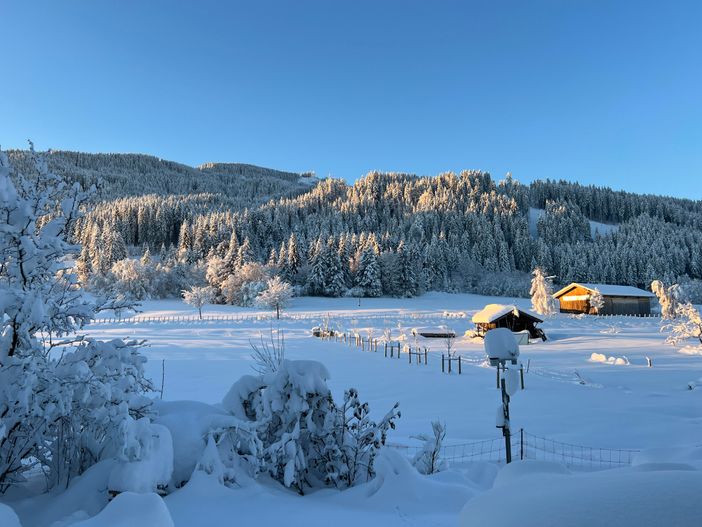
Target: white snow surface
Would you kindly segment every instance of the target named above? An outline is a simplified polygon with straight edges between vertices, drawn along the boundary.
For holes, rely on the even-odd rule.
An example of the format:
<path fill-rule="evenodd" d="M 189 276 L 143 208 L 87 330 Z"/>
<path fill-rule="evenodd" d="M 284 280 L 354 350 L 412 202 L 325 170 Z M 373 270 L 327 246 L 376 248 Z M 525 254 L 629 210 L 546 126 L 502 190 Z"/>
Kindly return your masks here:
<path fill-rule="evenodd" d="M 501 470 L 492 489 L 469 501 L 461 514 L 460 527 L 511 527 L 518 525 L 529 527 L 589 527 L 594 526 L 656 527 L 661 526 L 692 527 L 700 524 L 702 509 L 699 498 L 699 491 L 702 487 L 702 472 L 689 466 L 665 464 L 653 467 L 645 466 L 582 474 L 570 474 L 559 465 L 541 462 L 524 461 L 511 464 Z"/>
<path fill-rule="evenodd" d="M 266 318 L 234 321 L 141 322 L 97 323 L 87 327 L 90 336 L 107 339 L 122 337 L 148 339 L 146 370 L 160 391 L 164 365 L 163 401 L 157 403 L 157 424 L 170 430 L 175 461 L 172 480 L 191 480 L 162 499 L 146 493 L 151 505 L 105 508 L 112 462 L 102 462 L 71 482 L 68 489 L 45 494 L 41 477 L 24 489 L 11 489 L 0 501 L 13 509 L 25 527 L 84 525 L 113 525 L 97 514 L 114 514 L 114 525 L 142 525 L 139 514 L 154 514 L 152 526 L 169 520 L 156 503 L 164 503 L 175 526 L 222 525 L 235 520 L 243 525 L 356 526 L 360 524 L 389 526 L 420 525 L 445 526 L 466 525 L 698 525 L 702 514 L 700 433 L 702 425 L 702 389 L 689 389 L 690 382 L 702 378 L 702 356 L 679 353 L 680 349 L 666 344 L 658 318 L 572 316 L 558 313 L 542 324 L 550 339 L 523 347 L 519 358 L 525 364 L 525 387 L 510 403 L 510 427 L 557 441 L 603 448 L 641 450 L 632 467 L 588 473 L 542 461 L 518 462 L 506 468 L 491 462 L 450 462 L 448 470 L 422 477 L 410 466 L 402 448 L 388 448 L 380 455 L 376 480 L 342 492 L 328 489 L 301 496 L 264 476 L 241 487 L 224 487 L 213 474 L 193 470 L 208 443 L 203 435 L 214 423 L 224 426 L 239 419 L 222 407 L 233 408 L 251 380 L 234 384 L 245 375 L 253 375 L 250 341 L 269 334 L 271 326 L 284 332 L 286 359 L 322 362 L 334 398 L 341 402 L 345 388 L 358 388 L 360 399 L 369 403 L 372 417 L 379 419 L 399 400 L 402 415 L 388 439 L 394 446 L 421 446 L 411 437 L 430 432 L 432 420 L 440 419 L 446 426 L 445 446 L 502 437 L 495 427 L 495 409 L 501 402 L 493 368 L 487 367 L 482 339 L 456 338 L 452 350 L 463 359 L 462 375 L 441 373 L 441 353 L 446 353 L 444 341 L 428 342 L 429 358 L 427 366 L 385 357 L 381 345 L 378 352 L 364 352 L 352 345 L 313 337 L 309 329 L 328 320 L 332 328 L 348 331 L 353 327 L 374 328 L 374 335 L 381 339 L 384 330 L 450 324 L 459 336 L 472 325 L 470 317 L 490 302 L 528 310 L 530 300 L 431 293 L 415 299 L 362 299 L 358 308 L 358 299 L 294 298 L 279 323 Z M 145 302 L 143 316 L 196 315 L 196 310 L 176 300 Z M 202 315 L 270 314 L 263 310 L 206 305 Z M 592 360 L 593 352 L 608 357 L 627 357 L 629 365 L 623 368 Z M 468 316 L 447 321 L 443 312 L 460 312 Z"/>
<path fill-rule="evenodd" d="M 5 527 L 21 527 L 19 519 L 13 509 L 6 505 L 0 504 L 0 526 Z"/>
<path fill-rule="evenodd" d="M 123 492 L 115 497 L 99 514 L 89 519 L 71 524 L 76 527 L 174 527 L 174 522 L 162 498 L 154 493 L 145 493 Z"/>

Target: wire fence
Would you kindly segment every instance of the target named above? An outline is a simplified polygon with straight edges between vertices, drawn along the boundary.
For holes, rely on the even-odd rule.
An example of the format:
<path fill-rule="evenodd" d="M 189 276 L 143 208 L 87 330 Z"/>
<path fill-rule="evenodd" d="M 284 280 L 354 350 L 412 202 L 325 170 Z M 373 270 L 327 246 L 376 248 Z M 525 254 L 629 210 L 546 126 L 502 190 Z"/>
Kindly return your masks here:
<path fill-rule="evenodd" d="M 522 429 L 511 436 L 511 447 L 513 459 L 549 461 L 558 463 L 574 469 L 595 470 L 602 470 L 627 466 L 631 465 L 635 455 L 640 451 L 633 449 L 614 449 L 593 447 L 562 442 L 528 433 Z M 479 461 L 502 464 L 506 461 L 505 438 L 497 438 L 459 444 L 442 446 L 440 457 L 450 463 L 478 462 Z M 408 446 L 404 445 L 389 444 L 387 445 L 402 452 L 408 457 L 413 458 L 424 449 L 421 445 Z"/>

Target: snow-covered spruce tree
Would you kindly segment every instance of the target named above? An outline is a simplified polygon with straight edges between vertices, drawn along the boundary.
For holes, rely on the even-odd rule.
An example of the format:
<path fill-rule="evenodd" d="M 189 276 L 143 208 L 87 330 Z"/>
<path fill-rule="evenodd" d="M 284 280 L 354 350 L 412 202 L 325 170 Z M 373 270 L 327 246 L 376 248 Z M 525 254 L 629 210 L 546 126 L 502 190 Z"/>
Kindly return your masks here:
<path fill-rule="evenodd" d="M 245 376 L 234 385 L 222 402 L 225 409 L 256 428 L 261 447 L 263 469 L 287 487 L 295 489 L 302 494 L 308 489 L 329 486 L 344 488 L 370 480 L 374 475 L 374 462 L 377 451 L 385 442 L 388 431 L 395 428 L 395 420 L 401 416 L 397 404 L 377 423 L 370 419 L 368 404 L 359 402 L 357 390 L 347 390 L 343 405 L 338 406 L 334 401 L 327 383 L 329 375 L 325 367 L 318 362 L 283 360 L 276 371 L 259 377 Z"/>
<path fill-rule="evenodd" d="M 371 297 L 377 297 L 382 295 L 382 284 L 380 275 L 381 271 L 378 259 L 378 255 L 372 247 L 368 247 L 362 251 L 359 262 L 356 278 L 356 286 L 362 290 L 364 296 Z"/>
<path fill-rule="evenodd" d="M 549 279 L 545 277 L 543 271 L 537 267 L 532 272 L 533 275 L 530 292 L 533 310 L 539 314 L 549 316 L 555 314 L 555 308 L 551 283 Z"/>
<path fill-rule="evenodd" d="M 204 305 L 212 303 L 214 301 L 215 293 L 214 289 L 209 286 L 199 287 L 201 286 L 193 286 L 188 290 L 182 290 L 183 298 L 185 303 L 198 309 L 199 318 L 202 319 L 202 309 Z"/>
<path fill-rule="evenodd" d="M 149 386 L 143 375 L 143 359 L 133 342 L 100 342 L 73 335 L 101 309 L 117 309 L 127 305 L 114 301 L 91 302 L 82 292 L 69 263 L 81 250 L 67 241 L 85 195 L 77 184 L 69 186 L 61 178 L 49 173 L 45 160 L 31 149 L 32 178 L 16 173 L 10 178 L 11 169 L 7 156 L 0 151 L 0 312 L 4 313 L 0 321 L 0 493 L 23 480 L 23 473 L 40 463 L 50 485 L 64 484 L 98 460 L 117 455 L 122 447 L 123 434 L 135 420 L 148 413 L 149 400 L 143 396 Z"/>
<path fill-rule="evenodd" d="M 287 305 L 293 295 L 293 290 L 291 285 L 281 280 L 280 277 L 276 276 L 266 282 L 266 289 L 258 294 L 256 302 L 261 306 L 271 308 L 276 310 L 276 318 L 279 319 L 281 309 Z"/>
<path fill-rule="evenodd" d="M 697 309 L 691 303 L 687 302 L 677 306 L 676 315 L 666 324 L 660 329 L 663 331 L 670 331 L 670 335 L 667 337 L 666 342 L 675 345 L 685 340 L 692 338 L 698 339 L 702 346 L 702 317 Z"/>
<path fill-rule="evenodd" d="M 593 310 L 597 315 L 604 306 L 604 299 L 601 293 L 598 289 L 594 289 L 589 296 L 589 303 L 591 310 Z"/>

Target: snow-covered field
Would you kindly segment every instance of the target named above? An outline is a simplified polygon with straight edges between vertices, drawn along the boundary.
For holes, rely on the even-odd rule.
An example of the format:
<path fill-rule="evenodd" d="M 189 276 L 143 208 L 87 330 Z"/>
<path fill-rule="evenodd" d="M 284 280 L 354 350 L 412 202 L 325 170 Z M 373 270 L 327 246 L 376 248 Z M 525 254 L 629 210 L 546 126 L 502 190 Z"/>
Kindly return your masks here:
<path fill-rule="evenodd" d="M 342 492 L 327 490 L 301 497 L 269 480 L 230 490 L 200 476 L 164 499 L 175 526 L 212 525 L 235 518 L 243 525 L 359 525 L 456 525 L 465 504 L 464 521 L 471 525 L 503 525 L 515 519 L 498 507 L 502 498 L 523 510 L 532 510 L 539 521 L 521 518 L 520 525 L 566 525 L 557 518 L 570 518 L 564 505 L 554 506 L 550 524 L 538 515 L 548 492 L 569 497 L 571 510 L 586 508 L 588 493 L 600 489 L 590 520 L 619 518 L 617 525 L 696 525 L 702 515 L 699 498 L 685 501 L 693 488 L 702 489 L 702 465 L 702 357 L 665 344 L 658 318 L 556 316 L 541 324 L 550 340 L 521 346 L 522 361 L 530 368 L 525 377 L 526 389 L 514 396 L 511 406 L 512 428 L 551 440 L 606 449 L 653 450 L 639 455 L 635 467 L 589 473 L 540 460 L 518 463 L 505 469 L 492 462 L 455 462 L 449 470 L 430 477 L 421 476 L 406 463 L 402 447 L 383 453 L 376 481 Z M 485 365 L 482 341 L 462 336 L 471 327 L 470 316 L 489 302 L 512 303 L 528 310 L 530 301 L 432 293 L 415 299 L 361 299 L 344 299 L 296 298 L 279 323 L 268 318 L 234 321 L 144 322 L 97 323 L 87 329 L 91 336 L 102 338 L 128 337 L 147 340 L 147 370 L 159 389 L 164 378 L 163 400 L 219 403 L 234 381 L 252 372 L 251 343 L 275 328 L 284 331 L 286 359 L 315 359 L 327 367 L 334 396 L 341 398 L 346 388 L 355 386 L 378 418 L 399 400 L 402 416 L 388 440 L 395 446 L 418 446 L 412 436 L 430 431 L 432 419 L 446 423 L 446 446 L 502 437 L 495 427 L 495 413 L 499 400 L 494 369 Z M 462 357 L 462 375 L 441 372 L 441 353 L 446 351 L 443 339 L 421 339 L 416 343 L 429 348 L 428 365 L 409 364 L 406 355 L 393 359 L 340 342 L 316 339 L 309 330 L 326 322 L 343 332 L 355 328 L 379 338 L 386 327 L 409 334 L 411 327 L 446 324 L 459 335 L 453 350 Z M 65 525 L 98 512 L 98 500 L 89 484 L 79 479 L 66 494 L 22 500 L 12 494 L 4 500 L 16 509 L 24 527 L 49 525 L 72 513 L 72 519 L 54 525 Z M 145 302 L 142 315 L 153 317 L 196 315 L 193 310 L 176 300 Z M 641 497 L 636 523 L 627 523 L 627 502 L 645 489 L 660 489 L 670 501 L 662 510 Z M 203 315 L 269 314 L 227 306 L 206 306 Z M 464 318 L 445 317 L 446 311 L 466 313 Z M 97 522 L 76 525 L 116 525 L 116 520 Z M 630 488 L 616 500 L 616 493 L 627 484 Z M 135 518 L 129 525 L 148 525 Z M 146 500 L 142 507 L 160 507 Z"/>

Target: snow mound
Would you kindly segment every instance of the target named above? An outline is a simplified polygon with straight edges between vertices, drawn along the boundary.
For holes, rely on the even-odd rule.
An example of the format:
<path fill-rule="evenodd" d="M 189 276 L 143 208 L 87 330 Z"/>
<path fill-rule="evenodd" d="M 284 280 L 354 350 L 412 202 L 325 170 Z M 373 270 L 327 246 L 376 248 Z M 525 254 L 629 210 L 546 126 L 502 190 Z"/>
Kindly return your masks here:
<path fill-rule="evenodd" d="M 469 501 L 461 512 L 459 525 L 463 527 L 512 527 L 516 525 L 527 527 L 548 527 L 552 526 L 587 527 L 598 525 L 649 527 L 660 526 L 698 526 L 702 515 L 702 503 L 699 499 L 699 490 L 702 486 L 702 471 L 674 470 L 671 464 L 665 465 L 665 470 L 647 470 L 619 469 L 581 474 L 549 473 L 550 468 L 543 466 L 533 471 L 531 467 L 521 468 L 516 466 L 524 463 L 516 462 L 501 484 Z"/>
<path fill-rule="evenodd" d="M 174 523 L 164 501 L 155 493 L 142 494 L 129 492 L 124 492 L 115 497 L 99 514 L 90 519 L 73 524 L 74 527 L 174 527 Z"/>
<path fill-rule="evenodd" d="M 625 357 L 617 357 L 611 356 L 607 357 L 606 355 L 594 352 L 591 355 L 589 360 L 592 362 L 603 363 L 614 365 L 630 365 L 629 360 Z"/>
<path fill-rule="evenodd" d="M 531 476 L 543 474 L 552 475 L 570 475 L 571 473 L 566 467 L 560 464 L 552 462 L 532 460 L 525 460 L 523 461 L 511 463 L 505 466 L 498 472 L 493 485 L 495 488 L 517 483 L 523 479 Z"/>
<path fill-rule="evenodd" d="M 21 527 L 19 519 L 12 508 L 1 503 L 0 504 L 0 526 L 5 527 Z"/>
<path fill-rule="evenodd" d="M 119 463 L 113 469 L 109 477 L 108 486 L 111 491 L 122 492 L 128 491 L 139 492 L 149 492 L 154 491 L 159 487 L 165 487 L 170 483 L 174 464 L 173 443 L 169 429 L 162 425 L 147 423 L 150 435 L 144 448 L 144 452 L 141 459 Z"/>
<path fill-rule="evenodd" d="M 227 395 L 222 405 L 224 409 L 203 403 L 190 401 L 158 402 L 157 407 L 159 414 L 156 422 L 168 428 L 171 432 L 174 455 L 174 463 L 172 479 L 175 484 L 179 485 L 188 480 L 204 452 L 209 434 L 214 431 L 243 425 L 242 420 L 236 417 L 237 411 L 243 415 L 243 408 L 241 404 L 237 408 L 234 395 L 244 391 L 241 383 L 237 388 L 233 387 Z M 230 412 L 236 415 L 230 415 L 226 412 Z"/>
<path fill-rule="evenodd" d="M 430 476 L 421 475 L 402 454 L 391 448 L 383 448 L 375 461 L 376 477 L 368 483 L 346 491 L 339 497 L 356 502 L 360 500 L 367 505 L 375 505 L 385 508 L 390 502 L 405 512 L 426 513 L 429 508 L 458 513 L 465 502 L 473 496 L 475 492 L 465 481 L 459 483 L 451 481 L 447 473 L 440 473 Z"/>
<path fill-rule="evenodd" d="M 698 355 L 702 355 L 702 345 L 695 346 L 689 345 L 681 348 L 677 351 L 681 354 L 693 356 Z"/>

